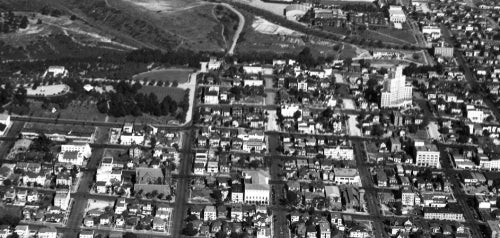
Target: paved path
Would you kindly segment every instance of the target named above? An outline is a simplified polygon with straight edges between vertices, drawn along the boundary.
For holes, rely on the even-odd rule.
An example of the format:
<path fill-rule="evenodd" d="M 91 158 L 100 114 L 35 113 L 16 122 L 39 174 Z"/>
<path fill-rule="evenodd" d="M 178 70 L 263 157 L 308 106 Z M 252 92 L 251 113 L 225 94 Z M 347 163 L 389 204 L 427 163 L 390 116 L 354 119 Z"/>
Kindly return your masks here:
<path fill-rule="evenodd" d="M 238 27 L 233 37 L 232 44 L 230 48 L 227 53 L 228 55 L 232 55 L 234 54 L 234 50 L 238 41 L 240 35 L 244 27 L 245 23 L 245 19 L 243 15 L 238 11 L 230 5 L 225 3 L 220 3 L 220 4 L 234 12 L 234 13 L 238 15 L 239 19 L 239 22 Z"/>
<path fill-rule="evenodd" d="M 185 123 L 181 125 L 183 127 L 188 125 L 191 123 L 193 111 L 193 106 L 195 102 L 196 85 L 197 81 L 197 76 L 199 72 L 196 72 L 189 75 L 189 78 L 187 82 L 178 85 L 178 88 L 184 89 L 189 89 L 189 107 L 187 112 L 186 113 Z"/>

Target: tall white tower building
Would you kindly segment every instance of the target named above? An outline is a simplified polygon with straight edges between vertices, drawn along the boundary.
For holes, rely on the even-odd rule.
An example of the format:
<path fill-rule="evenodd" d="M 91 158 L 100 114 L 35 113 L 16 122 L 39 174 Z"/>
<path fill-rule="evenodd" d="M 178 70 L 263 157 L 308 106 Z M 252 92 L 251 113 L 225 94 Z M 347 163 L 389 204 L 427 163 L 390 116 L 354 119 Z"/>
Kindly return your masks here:
<path fill-rule="evenodd" d="M 389 72 L 389 78 L 385 79 L 381 97 L 381 108 L 389 108 L 404 107 L 412 104 L 412 88 L 411 84 L 406 84 L 406 76 L 402 73 L 404 66 L 402 65 L 398 65 L 395 70 Z"/>

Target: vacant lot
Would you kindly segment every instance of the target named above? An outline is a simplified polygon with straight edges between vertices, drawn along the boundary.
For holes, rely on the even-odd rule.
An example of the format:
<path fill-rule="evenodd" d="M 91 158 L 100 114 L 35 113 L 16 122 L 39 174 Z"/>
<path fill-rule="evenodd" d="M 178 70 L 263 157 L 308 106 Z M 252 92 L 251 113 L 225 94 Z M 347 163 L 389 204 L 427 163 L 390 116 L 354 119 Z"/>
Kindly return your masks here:
<path fill-rule="evenodd" d="M 148 80 L 161 81 L 166 82 L 164 81 L 172 82 L 177 81 L 178 83 L 182 83 L 187 82 L 189 74 L 193 71 L 190 69 L 164 69 L 160 70 L 155 70 L 138 74 L 134 76 L 133 77 L 134 80 Z"/>
<path fill-rule="evenodd" d="M 174 100 L 178 102 L 182 101 L 184 97 L 185 93 L 185 90 L 179 88 L 169 87 L 164 87 L 148 86 L 144 86 L 138 91 L 146 94 L 153 93 L 157 95 L 159 101 L 164 100 L 162 99 L 168 95 Z"/>

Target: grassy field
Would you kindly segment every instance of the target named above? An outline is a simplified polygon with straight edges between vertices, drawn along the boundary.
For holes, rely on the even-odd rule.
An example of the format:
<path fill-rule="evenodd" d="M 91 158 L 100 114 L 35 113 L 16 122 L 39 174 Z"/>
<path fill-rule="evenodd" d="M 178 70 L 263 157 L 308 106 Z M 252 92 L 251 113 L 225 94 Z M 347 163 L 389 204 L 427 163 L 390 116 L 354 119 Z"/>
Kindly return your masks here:
<path fill-rule="evenodd" d="M 5 206 L 2 202 L 0 205 L 0 218 L 7 214 L 8 214 L 12 216 L 17 217 L 20 219 L 22 218 L 22 211 L 23 207 L 17 206 Z"/>
<path fill-rule="evenodd" d="M 98 111 L 94 101 L 88 100 L 80 101 L 78 100 L 72 101 L 66 109 L 58 109 L 56 113 L 52 113 L 51 110 L 53 108 L 47 109 L 42 108 L 42 102 L 33 100 L 30 100 L 30 115 L 37 117 L 42 117 L 55 118 L 59 116 L 59 118 L 66 119 L 88 120 L 95 121 L 104 121 L 106 115 L 101 113 Z"/>
<path fill-rule="evenodd" d="M 183 100 L 185 94 L 185 90 L 179 88 L 169 87 L 165 87 L 147 86 L 143 86 L 139 91 L 139 92 L 147 94 L 152 93 L 156 94 L 159 100 L 163 100 L 164 97 L 168 95 L 174 100 L 178 102 L 182 100 Z"/>
<path fill-rule="evenodd" d="M 401 30 L 390 28 L 381 28 L 376 31 L 383 34 L 386 34 L 395 38 L 400 39 L 409 43 L 414 44 L 416 43 L 415 38 L 413 35 L 412 31 L 408 30 L 405 29 Z"/>
<path fill-rule="evenodd" d="M 190 69 L 164 69 L 162 70 L 155 70 L 138 74 L 133 76 L 134 81 L 135 80 L 140 80 L 147 79 L 145 80 L 164 81 L 162 82 L 167 81 L 172 82 L 177 81 L 178 83 L 182 83 L 187 82 L 189 74 L 193 71 Z"/>

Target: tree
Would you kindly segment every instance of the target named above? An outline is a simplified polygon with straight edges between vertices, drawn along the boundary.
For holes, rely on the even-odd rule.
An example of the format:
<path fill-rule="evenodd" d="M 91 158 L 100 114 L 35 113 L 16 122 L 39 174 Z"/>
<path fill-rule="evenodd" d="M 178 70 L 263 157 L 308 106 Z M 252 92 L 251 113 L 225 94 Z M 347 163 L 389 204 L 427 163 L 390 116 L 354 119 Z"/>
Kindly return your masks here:
<path fill-rule="evenodd" d="M 32 88 L 34 90 L 38 89 L 37 88 L 40 84 L 40 83 L 38 80 L 34 82 Z"/>
<path fill-rule="evenodd" d="M 414 53 L 412 56 L 413 59 L 415 60 L 419 60 L 420 59 L 420 55 L 418 53 Z"/>
<path fill-rule="evenodd" d="M 384 128 L 379 124 L 373 126 L 371 134 L 374 136 L 382 136 L 384 132 Z"/>
<path fill-rule="evenodd" d="M 75 15 L 71 15 L 70 20 L 74 21 L 75 19 L 76 21 L 76 16 Z"/>
<path fill-rule="evenodd" d="M 151 148 L 154 149 L 156 145 L 157 141 L 156 137 L 154 136 L 152 136 L 150 140 Z"/>
<path fill-rule="evenodd" d="M 216 205 L 217 203 L 218 205 L 222 203 L 222 194 L 220 190 L 214 190 L 211 195 L 211 197 L 216 201 Z"/>
<path fill-rule="evenodd" d="M 388 69 L 384 67 L 382 67 L 379 71 L 380 74 L 384 75 L 388 73 Z"/>
<path fill-rule="evenodd" d="M 346 58 L 344 61 L 345 66 L 347 66 L 349 68 L 351 65 L 353 61 L 352 58 Z"/>
<path fill-rule="evenodd" d="M 19 27 L 20 28 L 24 29 L 27 28 L 29 22 L 26 16 L 24 16 L 21 20 Z"/>
<path fill-rule="evenodd" d="M 133 233 L 129 232 L 125 232 L 127 233 L 124 233 L 122 237 L 125 238 L 137 238 L 137 235 Z"/>
<path fill-rule="evenodd" d="M 299 117 L 300 119 L 301 115 L 301 111 L 297 110 L 293 115 L 293 118 L 296 120 L 298 120 Z"/>
<path fill-rule="evenodd" d="M 11 186 L 12 185 L 12 181 L 10 179 L 6 179 L 3 181 L 3 185 L 7 186 Z"/>
<path fill-rule="evenodd" d="M 195 236 L 198 232 L 198 230 L 194 228 L 193 224 L 192 223 L 188 223 L 186 227 L 182 230 L 182 234 L 188 236 Z"/>
<path fill-rule="evenodd" d="M 193 221 L 198 220 L 198 217 L 196 215 L 192 214 L 188 216 L 185 220 L 186 222 L 190 222 Z"/>
<path fill-rule="evenodd" d="M 315 66 L 316 62 L 313 56 L 309 47 L 305 47 L 297 56 L 297 60 L 299 63 L 309 67 Z"/>
<path fill-rule="evenodd" d="M 15 232 L 10 235 L 6 237 L 8 238 L 19 238 L 19 235 Z"/>
<path fill-rule="evenodd" d="M 178 86 L 178 82 L 179 81 L 175 80 L 173 81 L 171 86 L 173 87 L 177 87 Z"/>

